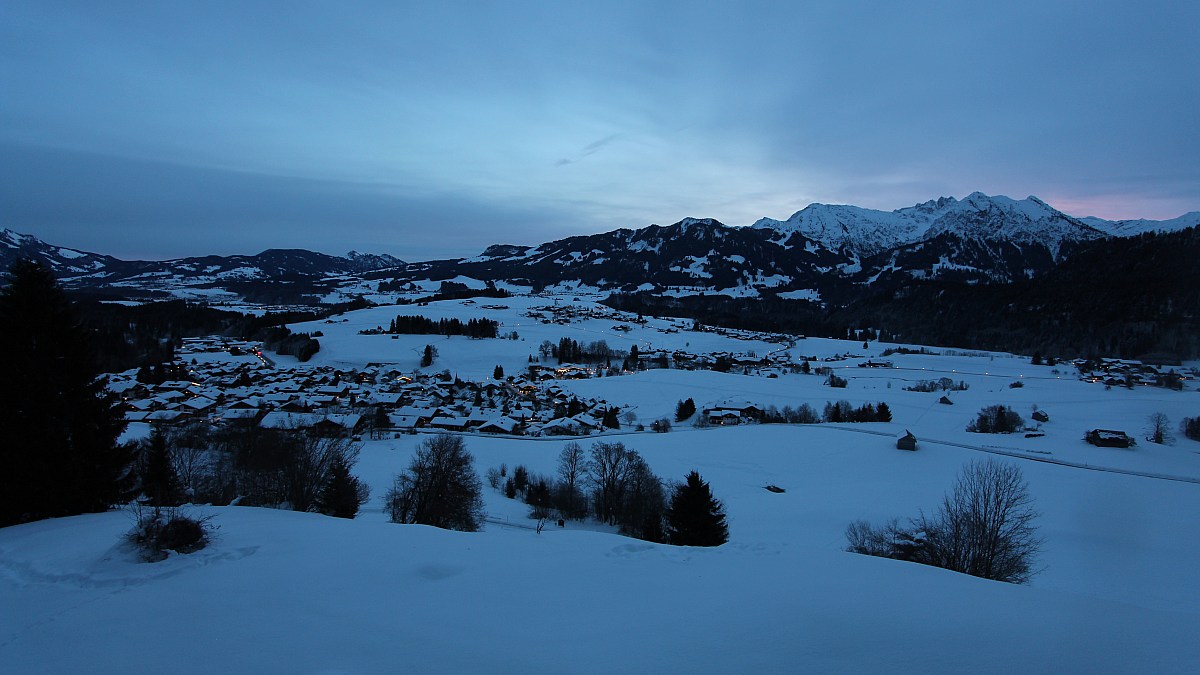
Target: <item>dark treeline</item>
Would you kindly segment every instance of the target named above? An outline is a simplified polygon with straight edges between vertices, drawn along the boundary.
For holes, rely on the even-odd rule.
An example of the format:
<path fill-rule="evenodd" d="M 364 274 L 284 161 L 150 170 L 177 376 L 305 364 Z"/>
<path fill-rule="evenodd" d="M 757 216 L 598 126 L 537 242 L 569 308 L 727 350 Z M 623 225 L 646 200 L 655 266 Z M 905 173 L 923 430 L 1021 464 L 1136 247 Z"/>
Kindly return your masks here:
<path fill-rule="evenodd" d="M 611 307 L 640 314 L 690 317 L 711 325 L 832 337 L 861 336 L 863 328 L 872 327 L 897 341 L 974 349 L 1001 350 L 1029 354 L 1036 352 L 1066 358 L 1100 355 L 1136 358 L 1149 354 L 1165 354 L 1184 359 L 1200 357 L 1200 250 L 1200 228 L 1180 232 L 1089 242 L 1047 274 L 1007 284 L 967 284 L 944 281 L 913 281 L 899 288 L 881 288 L 871 295 L 828 310 L 808 302 L 765 298 L 761 300 L 715 296 L 661 298 L 646 294 L 616 295 L 605 301 Z"/>
<path fill-rule="evenodd" d="M 568 337 L 562 337 L 556 345 L 545 340 L 539 350 L 545 356 L 549 356 L 557 359 L 559 363 L 609 363 L 616 352 L 610 348 L 604 340 L 600 340 L 585 344 Z"/>
<path fill-rule="evenodd" d="M 221 310 L 177 300 L 136 305 L 105 303 L 86 298 L 75 302 L 83 326 L 89 330 L 97 347 L 100 369 L 106 372 L 115 372 L 137 367 L 170 362 L 175 356 L 175 348 L 181 338 L 216 335 L 263 342 L 266 347 L 275 351 L 282 345 L 286 351 L 278 351 L 299 356 L 302 351 L 315 351 L 312 344 L 293 337 L 284 324 L 319 319 L 324 313 L 294 311 L 270 313 L 257 316 Z M 316 341 L 306 335 L 304 340 Z"/>
<path fill-rule="evenodd" d="M 427 317 L 418 315 L 399 315 L 392 320 L 386 330 L 379 329 L 361 331 L 365 334 L 401 334 L 463 336 L 477 339 L 498 337 L 499 322 L 485 318 L 473 319 L 464 322 L 457 318 L 442 319 L 435 321 Z"/>
<path fill-rule="evenodd" d="M 481 289 L 473 289 L 462 283 L 449 281 L 442 281 L 438 291 L 432 295 L 415 299 L 401 298 L 397 299 L 397 304 L 423 303 L 447 300 L 461 300 L 473 298 L 506 298 L 511 297 L 511 293 L 503 289 L 496 288 L 494 282 L 489 280 L 486 287 Z M 378 287 L 379 292 L 400 292 L 414 289 L 411 283 L 394 279 L 381 281 Z"/>

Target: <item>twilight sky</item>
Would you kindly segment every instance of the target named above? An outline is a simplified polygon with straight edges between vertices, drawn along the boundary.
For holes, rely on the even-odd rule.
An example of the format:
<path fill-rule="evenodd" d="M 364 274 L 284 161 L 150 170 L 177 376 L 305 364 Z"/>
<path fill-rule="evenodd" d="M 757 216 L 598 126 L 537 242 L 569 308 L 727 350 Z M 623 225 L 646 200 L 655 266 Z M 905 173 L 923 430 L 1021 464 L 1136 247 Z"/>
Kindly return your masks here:
<path fill-rule="evenodd" d="M 944 195 L 961 197 L 974 190 L 1020 198 L 1033 194 L 1073 216 L 1170 218 L 1200 207 L 1200 2 L 1181 1 L 1001 2 L 515 2 L 268 2 L 255 0 L 179 2 L 5 0 L 0 5 L 0 225 L 63 245 L 134 259 L 256 252 L 269 247 L 299 247 L 339 254 L 356 249 L 416 260 L 474 255 L 491 243 L 534 244 L 567 236 L 706 216 L 744 226 L 763 216 L 783 219 L 814 201 L 894 209 Z"/>

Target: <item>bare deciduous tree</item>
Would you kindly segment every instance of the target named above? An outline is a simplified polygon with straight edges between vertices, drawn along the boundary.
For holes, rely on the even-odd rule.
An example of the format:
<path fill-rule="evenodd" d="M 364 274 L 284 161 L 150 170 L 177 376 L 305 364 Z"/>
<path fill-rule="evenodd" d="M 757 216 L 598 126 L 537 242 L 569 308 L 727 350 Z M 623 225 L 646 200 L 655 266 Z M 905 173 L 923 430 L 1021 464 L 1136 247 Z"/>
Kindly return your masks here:
<path fill-rule="evenodd" d="M 929 557 L 929 564 L 985 578 L 1014 583 L 1026 583 L 1037 571 L 1033 565 L 1042 543 L 1033 524 L 1038 515 L 1020 469 L 1016 465 L 988 459 L 982 462 L 973 462 L 964 469 L 951 492 L 944 496 L 942 503 L 933 517 L 919 516 L 916 530 Z"/>
<path fill-rule="evenodd" d="M 332 437 L 296 433 L 292 435 L 295 444 L 288 456 L 284 469 L 284 475 L 288 498 L 294 511 L 317 511 L 320 495 L 330 478 L 332 470 L 337 462 L 342 462 L 347 467 L 352 467 L 358 458 L 359 448 L 350 438 L 342 436 Z"/>
<path fill-rule="evenodd" d="M 847 527 L 848 551 L 918 562 L 989 579 L 1014 583 L 1026 583 L 1039 571 L 1035 566 L 1042 543 L 1034 523 L 1038 515 L 1021 472 L 1016 465 L 990 460 L 970 463 L 960 475 L 954 487 L 931 516 L 923 514 L 909 522 L 910 528 L 901 528 L 895 520 L 880 528 L 874 528 L 861 520 Z"/>
<path fill-rule="evenodd" d="M 588 478 L 594 489 L 594 508 L 596 517 L 611 525 L 618 523 L 626 479 L 630 470 L 630 453 L 622 443 L 598 442 L 592 445 L 591 460 L 588 469 Z"/>
<path fill-rule="evenodd" d="M 567 443 L 559 455 L 558 474 L 563 483 L 573 488 L 577 487 L 580 481 L 586 475 L 588 462 L 580 443 L 572 441 Z"/>
<path fill-rule="evenodd" d="M 481 527 L 484 515 L 480 481 L 473 467 L 473 456 L 467 451 L 462 437 L 447 434 L 440 434 L 421 443 L 407 470 L 395 477 L 394 484 L 385 498 L 392 522 L 430 525 L 452 530 L 475 531 Z"/>
<path fill-rule="evenodd" d="M 1174 439 L 1168 418 L 1163 412 L 1156 412 L 1147 417 L 1147 440 L 1157 444 L 1168 444 L 1172 443 Z"/>

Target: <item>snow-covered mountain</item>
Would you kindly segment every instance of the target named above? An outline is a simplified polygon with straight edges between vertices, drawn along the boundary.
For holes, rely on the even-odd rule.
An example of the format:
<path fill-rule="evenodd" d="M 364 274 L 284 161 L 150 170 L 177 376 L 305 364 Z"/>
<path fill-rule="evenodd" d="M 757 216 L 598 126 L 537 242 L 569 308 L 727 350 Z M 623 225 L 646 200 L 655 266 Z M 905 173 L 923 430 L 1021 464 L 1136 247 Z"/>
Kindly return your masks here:
<path fill-rule="evenodd" d="M 309 278 L 361 273 L 406 264 L 393 256 L 350 252 L 345 258 L 301 249 L 271 249 L 255 255 L 210 256 L 192 257 L 161 261 L 124 261 L 111 256 L 87 252 L 46 243 L 33 236 L 4 229 L 0 231 L 0 269 L 6 269 L 18 257 L 31 257 L 45 261 L 66 285 L 77 287 L 102 287 L 107 286 L 168 288 L 172 286 L 191 286 L 218 285 L 229 281 L 266 280 L 305 277 Z"/>
<path fill-rule="evenodd" d="M 1142 219 L 1138 219 L 1111 221 L 1093 217 L 1087 217 L 1079 219 L 1083 222 L 1114 237 L 1129 237 L 1151 232 L 1156 233 L 1174 232 L 1200 225 L 1200 211 L 1192 211 L 1176 218 L 1161 221 Z"/>
<path fill-rule="evenodd" d="M 686 218 L 672 225 L 625 229 L 546 242 L 536 246 L 494 244 L 475 257 L 406 264 L 394 257 L 352 253 L 343 258 L 301 250 L 269 250 L 254 256 L 209 256 L 157 262 L 128 261 L 46 244 L 30 236 L 0 230 L 0 263 L 6 264 L 18 255 L 36 255 L 47 260 L 69 286 L 169 291 L 176 286 L 225 288 L 244 295 L 246 283 L 284 280 L 321 281 L 307 293 L 316 297 L 337 286 L 359 293 L 380 283 L 464 278 L 546 287 L 589 287 L 604 291 L 643 292 L 674 296 L 716 294 L 731 296 L 843 301 L 859 295 L 864 288 L 899 287 L 915 279 L 944 279 L 975 283 L 1006 283 L 1047 273 L 1088 241 L 1153 232 L 1175 231 L 1200 224 L 1200 211 L 1167 221 L 1109 221 L 1069 216 L 1033 196 L 1020 200 L 974 192 L 962 199 L 944 197 L 888 212 L 847 205 L 812 204 L 783 221 L 763 218 L 750 227 L 730 227 L 709 218 Z"/>
<path fill-rule="evenodd" d="M 844 205 L 812 204 L 784 221 L 762 218 L 751 227 L 772 230 L 781 234 L 800 233 L 832 249 L 863 258 L 895 248 L 948 235 L 963 239 L 1021 244 L 1038 244 L 1047 248 L 1057 258 L 1063 243 L 1075 243 L 1104 236 L 1106 231 L 1060 212 L 1034 196 L 1019 201 L 1003 196 L 990 196 L 975 191 L 962 200 L 946 197 L 889 212 Z"/>

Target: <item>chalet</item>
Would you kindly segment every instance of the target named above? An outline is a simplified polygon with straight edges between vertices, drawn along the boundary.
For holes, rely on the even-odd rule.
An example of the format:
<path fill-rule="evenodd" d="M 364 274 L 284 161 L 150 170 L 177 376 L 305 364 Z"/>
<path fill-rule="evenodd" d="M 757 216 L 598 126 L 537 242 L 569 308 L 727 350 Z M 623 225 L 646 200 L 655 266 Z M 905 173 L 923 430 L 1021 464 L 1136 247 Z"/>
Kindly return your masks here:
<path fill-rule="evenodd" d="M 704 411 L 712 424 L 738 424 L 744 421 L 756 421 L 761 419 L 763 410 L 752 404 L 743 403 L 725 404 L 712 407 Z"/>
<path fill-rule="evenodd" d="M 308 403 L 314 407 L 329 408 L 338 406 L 341 402 L 338 397 L 326 395 L 318 395 L 309 398 Z"/>
<path fill-rule="evenodd" d="M 265 410 L 257 408 L 231 408 L 227 409 L 219 416 L 221 420 L 232 423 L 257 424 L 260 420 L 262 416 L 266 414 Z"/>
<path fill-rule="evenodd" d="M 1094 429 L 1087 432 L 1084 439 L 1089 443 L 1096 446 L 1101 447 L 1130 448 L 1134 443 L 1133 439 L 1127 435 L 1124 431 L 1100 429 Z"/>
<path fill-rule="evenodd" d="M 565 435 L 569 436 L 582 435 L 583 431 L 573 418 L 564 418 L 566 417 L 552 420 L 541 426 L 540 431 L 541 435 Z"/>
<path fill-rule="evenodd" d="M 1045 423 L 1049 421 L 1049 415 L 1045 411 L 1041 410 L 1036 410 L 1031 414 L 1032 419 L 1038 422 Z"/>
<path fill-rule="evenodd" d="M 945 405 L 954 405 L 953 401 L 948 397 L 948 396 L 944 395 L 939 398 L 938 403 Z"/>
<path fill-rule="evenodd" d="M 906 434 L 898 439 L 896 445 L 897 449 L 912 451 L 917 450 L 917 438 L 910 431 L 906 430 Z"/>
<path fill-rule="evenodd" d="M 377 392 L 373 392 L 362 397 L 359 402 L 366 405 L 375 406 L 382 406 L 390 409 L 398 407 L 401 403 L 403 399 L 403 395 L 399 393 Z"/>
<path fill-rule="evenodd" d="M 454 431 L 458 432 L 465 431 L 468 427 L 468 422 L 467 418 L 446 416 L 440 416 L 432 419 L 428 425 L 432 428 L 448 431 Z"/>
<path fill-rule="evenodd" d="M 315 434 L 326 437 L 336 437 L 356 434 L 361 431 L 363 424 L 362 416 L 355 414 L 338 414 L 325 416 L 313 423 L 310 428 Z"/>
<path fill-rule="evenodd" d="M 170 425 L 179 424 L 188 419 L 189 417 L 188 413 L 178 410 L 158 410 L 147 415 L 143 420 L 154 424 Z"/>
<path fill-rule="evenodd" d="M 138 412 L 147 413 L 160 406 L 156 406 L 153 401 L 147 400 L 131 400 L 123 403 L 122 406 L 127 412 Z"/>
<path fill-rule="evenodd" d="M 181 410 L 187 410 L 194 414 L 203 414 L 213 411 L 216 405 L 216 401 L 205 397 L 196 397 L 182 402 L 179 406 Z"/>
<path fill-rule="evenodd" d="M 709 424 L 720 425 L 736 425 L 742 423 L 742 416 L 740 412 L 735 410 L 711 410 L 705 412 L 708 418 Z"/>
<path fill-rule="evenodd" d="M 584 414 L 580 414 L 570 418 L 569 421 L 577 427 L 582 433 L 589 433 L 600 429 L 601 425 L 596 420 L 590 419 Z"/>
<path fill-rule="evenodd" d="M 445 411 L 438 407 L 412 406 L 408 406 L 395 409 L 391 416 L 397 418 L 412 418 L 414 428 L 421 428 L 429 425 L 434 418 L 445 415 Z"/>
<path fill-rule="evenodd" d="M 250 410 L 256 410 L 262 408 L 268 403 L 265 399 L 255 396 L 241 399 L 228 406 L 229 409 Z"/>
<path fill-rule="evenodd" d="M 523 425 L 520 421 L 504 416 L 489 421 L 478 427 L 478 431 L 485 433 L 496 433 L 513 435 L 518 434 Z"/>
<path fill-rule="evenodd" d="M 126 410 L 124 413 L 124 419 L 128 422 L 141 422 L 146 421 L 146 418 L 151 414 L 150 412 L 131 410 Z"/>
<path fill-rule="evenodd" d="M 280 411 L 292 413 L 307 413 L 311 411 L 312 407 L 307 399 L 300 398 L 296 398 L 286 402 L 279 406 Z"/>
<path fill-rule="evenodd" d="M 302 412 L 276 411 L 265 414 L 259 422 L 260 427 L 271 429 L 305 429 L 310 427 L 322 417 L 311 413 Z"/>
<path fill-rule="evenodd" d="M 473 410 L 467 415 L 466 422 L 468 428 L 478 428 L 496 417 L 494 412 L 489 414 L 483 411 Z"/>
<path fill-rule="evenodd" d="M 336 397 L 345 397 L 351 392 L 348 386 L 344 384 L 340 384 L 338 385 L 328 385 L 319 387 L 317 390 L 317 395 Z"/>

